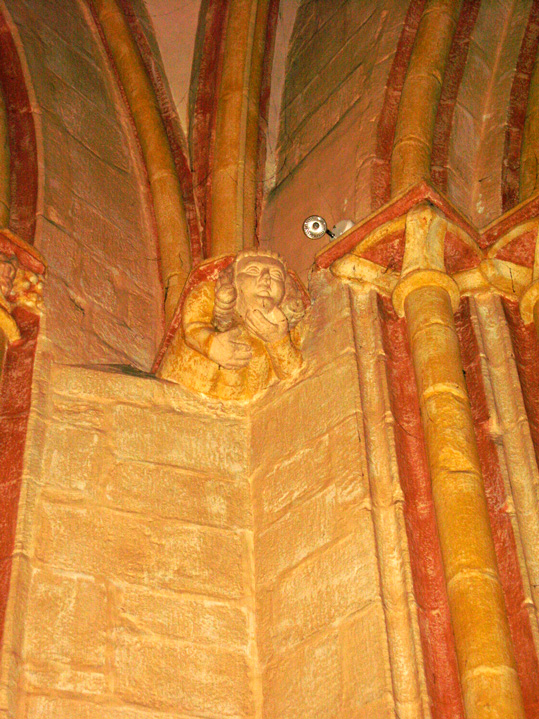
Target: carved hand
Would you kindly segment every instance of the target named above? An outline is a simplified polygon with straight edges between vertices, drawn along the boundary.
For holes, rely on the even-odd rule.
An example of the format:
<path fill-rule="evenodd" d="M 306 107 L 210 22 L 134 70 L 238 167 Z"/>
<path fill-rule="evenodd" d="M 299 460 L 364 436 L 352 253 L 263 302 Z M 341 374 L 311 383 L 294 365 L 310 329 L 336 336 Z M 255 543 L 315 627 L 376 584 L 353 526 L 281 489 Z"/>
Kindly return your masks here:
<path fill-rule="evenodd" d="M 227 369 L 238 369 L 247 365 L 252 357 L 252 349 L 249 344 L 240 341 L 241 328 L 237 327 L 224 332 L 218 332 L 214 334 L 208 352 L 209 358 L 221 366 Z"/>
<path fill-rule="evenodd" d="M 288 323 L 287 319 L 281 310 L 275 307 L 270 314 L 266 315 L 261 311 L 257 309 L 249 309 L 245 316 L 245 324 L 248 330 L 257 336 L 265 342 L 272 343 L 281 339 L 288 333 Z"/>

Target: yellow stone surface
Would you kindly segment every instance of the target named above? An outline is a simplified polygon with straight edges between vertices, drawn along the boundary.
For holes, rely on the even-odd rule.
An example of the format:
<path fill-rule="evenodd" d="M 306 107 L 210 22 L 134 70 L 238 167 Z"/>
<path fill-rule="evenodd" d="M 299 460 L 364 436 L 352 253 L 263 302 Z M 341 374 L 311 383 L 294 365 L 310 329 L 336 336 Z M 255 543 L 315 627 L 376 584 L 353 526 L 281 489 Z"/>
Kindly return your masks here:
<path fill-rule="evenodd" d="M 132 703 L 188 714 L 209 714 L 215 716 L 238 716 L 247 717 L 252 715 L 252 698 L 249 686 L 249 675 L 248 662 L 245 653 L 232 651 L 225 648 L 186 645 L 171 639 L 150 636 L 142 637 L 120 632 L 113 660 L 114 672 L 116 676 L 115 687 L 119 696 Z M 181 681 L 177 681 L 180 667 L 182 671 Z"/>
<path fill-rule="evenodd" d="M 457 654 L 465 704 L 470 715 L 479 719 L 493 716 L 524 717 L 521 689 L 517 676 L 507 617 L 496 562 L 470 406 L 464 383 L 458 342 L 453 320 L 450 297 L 443 288 L 425 285 L 407 295 L 405 306 L 430 468 L 435 508 Z M 495 695 L 496 678 L 502 672 L 505 676 L 507 689 L 512 697 L 511 704 L 507 703 L 506 693 Z M 490 695 L 494 709 L 478 698 L 483 696 L 490 676 L 491 680 Z"/>
<path fill-rule="evenodd" d="M 41 719 L 155 719 L 156 715 L 154 710 L 122 705 L 106 705 L 99 703 L 93 703 L 79 699 L 42 696 L 36 696 L 30 698 L 27 704 L 27 712 L 29 716 L 35 716 Z M 160 719 L 186 719 L 186 715 L 182 716 L 176 713 L 166 713 L 159 714 Z"/>
<path fill-rule="evenodd" d="M 187 642 L 200 643 L 206 645 L 219 645 L 240 649 L 244 648 L 248 630 L 248 618 L 246 610 L 240 606 L 200 595 L 177 594 L 173 592 L 149 590 L 140 586 L 115 583 L 111 601 L 115 611 L 119 627 L 133 632 L 159 635 L 178 639 Z"/>
<path fill-rule="evenodd" d="M 248 529 L 251 521 L 251 509 L 249 487 L 248 483 L 219 476 L 218 472 L 208 474 L 142 461 L 125 461 L 112 464 L 109 469 L 97 476 L 88 492 L 98 504 L 144 515 L 156 513 L 164 518 L 175 519 L 197 524 L 230 529 Z"/>
<path fill-rule="evenodd" d="M 90 574 L 102 574 L 108 577 L 164 589 L 198 592 L 219 597 L 240 598 L 243 591 L 243 564 L 245 560 L 246 546 L 241 534 L 207 527 L 200 527 L 158 517 L 148 518 L 104 508 L 72 506 L 42 501 L 40 518 L 36 528 L 36 560 L 69 571 L 79 571 Z M 84 538 L 77 542 L 72 541 L 77 536 Z"/>
<path fill-rule="evenodd" d="M 332 631 L 310 643 L 305 644 L 282 660 L 271 665 L 265 674 L 264 681 L 265 708 L 267 717 L 280 717 L 290 719 L 300 716 L 310 719 L 329 719 L 334 716 L 335 708 L 341 705 L 342 680 L 339 656 L 339 639 L 337 631 Z M 343 712 L 344 717 L 349 716 Z"/>
<path fill-rule="evenodd" d="M 490 434 L 506 496 L 503 507 L 514 533 L 524 603 L 535 647 L 539 648 L 538 469 L 512 346 L 499 297 L 522 298 L 523 319 L 538 322 L 537 271 L 496 257 L 503 245 L 491 246 L 480 266 L 450 278 L 444 264 L 462 240 L 472 261 L 482 253 L 431 204 L 424 202 L 366 237 L 364 251 L 385 239 L 389 268 L 351 252 L 330 271 L 314 270 L 310 286 L 315 301 L 301 331 L 271 342 L 250 331 L 243 316 L 240 332 L 259 364 L 241 378 L 209 351 L 216 334 L 213 285 L 201 288 L 205 312 L 192 314 L 205 350 L 185 371 L 232 380 L 223 391 L 193 383 L 186 389 L 140 371 L 149 370 L 162 335 L 162 278 L 170 320 L 190 264 L 189 236 L 205 215 L 206 256 L 254 245 L 281 247 L 304 277 L 320 244 L 304 242 L 300 220 L 314 210 L 333 222 L 346 216 L 361 223 L 389 188 L 399 191 L 431 176 L 457 210 L 486 224 L 507 200 L 505 135 L 514 139 L 515 107 L 506 108 L 531 1 L 465 4 L 460 0 L 427 0 L 419 15 L 408 2 L 281 2 L 275 56 L 264 49 L 270 0 L 231 0 L 223 40 L 223 72 L 215 88 L 216 118 L 208 118 L 209 99 L 197 82 L 204 75 L 203 34 L 212 15 L 183 24 L 183 12 L 196 14 L 197 0 L 156 18 L 155 7 L 175 4 L 164 0 L 93 0 L 106 41 L 85 4 L 46 0 L 5 0 L 2 7 L 27 79 L 38 149 L 37 244 L 50 259 L 52 272 L 38 347 L 1 664 L 0 718 L 14 719 L 431 719 L 432 673 L 424 655 L 424 606 L 417 607 L 408 546 L 409 516 L 399 474 L 399 432 L 394 411 L 393 371 L 373 286 L 388 296 L 408 324 L 467 719 L 522 719 L 522 702 L 493 547 L 474 430 L 453 316 L 462 294 L 475 296 L 470 303 L 489 415 L 482 428 Z M 195 174 L 194 202 L 182 197 L 190 172 L 177 174 L 183 140 L 160 54 L 171 52 L 188 68 L 190 54 L 152 31 L 159 25 L 186 33 L 196 46 L 191 77 L 188 162 Z M 523 138 L 522 193 L 531 194 L 536 183 L 536 71 Z M 458 48 L 467 50 L 449 137 L 441 147 L 448 105 L 438 106 Z M 0 121 L 0 225 L 8 223 L 9 187 L 24 191 L 10 177 L 5 121 Z M 469 39 L 454 35 L 462 10 L 478 14 Z M 268 152 L 278 156 L 279 169 L 262 175 L 266 123 Z M 413 43 L 407 69 L 395 54 L 400 37 Z M 0 331 L 17 339 L 11 315 L 3 313 Z M 404 229 L 406 236 L 402 272 L 395 238 Z M 269 107 L 268 118 L 259 116 L 259 98 Z M 263 65 L 272 73 L 270 95 Z M 444 248 L 448 227 L 454 244 Z M 198 123 L 216 120 L 206 132 Z"/>
<path fill-rule="evenodd" d="M 108 601 L 106 585 L 102 580 L 67 574 L 48 569 L 35 570 L 30 588 L 30 597 L 27 612 L 28 629 L 25 644 L 25 658 L 31 663 L 37 664 L 60 662 L 77 666 L 83 670 L 97 669 L 103 671 L 106 662 L 108 622 Z"/>
<path fill-rule="evenodd" d="M 372 523 L 368 512 L 364 511 L 355 531 L 342 540 L 315 554 L 290 571 L 276 584 L 271 597 L 272 634 L 275 651 L 281 651 L 302 641 L 339 619 L 361 609 L 379 597 L 379 590 L 375 563 L 371 560 L 375 555 Z"/>

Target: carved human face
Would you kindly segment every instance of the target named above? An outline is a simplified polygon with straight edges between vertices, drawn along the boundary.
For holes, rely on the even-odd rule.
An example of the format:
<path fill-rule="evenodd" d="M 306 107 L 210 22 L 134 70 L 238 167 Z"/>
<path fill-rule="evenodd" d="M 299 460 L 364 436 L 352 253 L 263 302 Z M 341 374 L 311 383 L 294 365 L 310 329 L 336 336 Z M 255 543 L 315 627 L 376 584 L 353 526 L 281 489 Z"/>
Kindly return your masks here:
<path fill-rule="evenodd" d="M 285 288 L 286 270 L 282 263 L 276 258 L 261 255 L 244 257 L 239 260 L 236 267 L 235 278 L 238 295 L 237 310 L 243 316 L 248 309 L 258 309 L 266 313 L 270 312 L 282 302 L 285 294 Z"/>

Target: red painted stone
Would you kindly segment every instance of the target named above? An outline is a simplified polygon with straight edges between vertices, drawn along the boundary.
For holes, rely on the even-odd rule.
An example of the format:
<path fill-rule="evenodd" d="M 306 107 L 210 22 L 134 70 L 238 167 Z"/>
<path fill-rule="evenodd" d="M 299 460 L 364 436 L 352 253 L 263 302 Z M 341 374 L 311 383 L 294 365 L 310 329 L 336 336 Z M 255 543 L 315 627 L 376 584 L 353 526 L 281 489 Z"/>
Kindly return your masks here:
<path fill-rule="evenodd" d="M 434 186 L 441 191 L 447 190 L 447 172 L 450 141 L 455 106 L 468 55 L 471 34 L 476 21 L 480 5 L 480 0 L 469 0 L 463 3 L 453 38 L 446 68 L 436 117 L 431 158 L 431 175 Z"/>
<path fill-rule="evenodd" d="M 539 46 L 539 0 L 533 0 L 532 6 L 520 50 L 510 96 L 502 166 L 502 208 L 505 213 L 519 202 L 520 169 L 520 159 L 527 106 L 532 73 Z"/>
<path fill-rule="evenodd" d="M 421 202 L 426 201 L 439 208 L 449 220 L 467 232 L 475 241 L 479 241 L 479 233 L 469 222 L 466 218 L 462 215 L 450 204 L 446 198 L 437 192 L 427 182 L 421 182 L 387 204 L 358 224 L 355 229 L 342 238 L 331 243 L 318 254 L 315 261 L 316 267 L 327 268 L 334 262 L 358 246 L 362 240 L 374 230 L 386 223 L 404 215 L 413 207 Z"/>
<path fill-rule="evenodd" d="M 390 177 L 390 169 L 391 157 L 397 121 L 400 99 L 419 23 L 427 0 L 411 0 L 408 9 L 391 68 L 389 73 L 384 101 L 378 122 L 376 146 L 376 158 L 378 162 L 373 165 L 371 188 L 371 206 L 374 211 L 389 201 L 391 192 Z"/>
<path fill-rule="evenodd" d="M 15 309 L 14 314 L 21 333 L 21 340 L 8 348 L 0 385 L 0 643 L 2 638 L 11 571 L 11 557 L 13 550 L 28 417 L 30 408 L 32 373 L 39 322 L 38 317 L 23 309 Z M 38 253 L 30 246 L 34 241 L 37 205 L 38 171 L 35 127 L 23 71 L 16 46 L 5 18 L 0 12 L 0 83 L 7 107 L 9 140 L 11 157 L 11 201 L 9 230 L 0 232 L 0 251 L 16 255 L 23 266 L 37 273 L 43 273 L 44 265 Z"/>
<path fill-rule="evenodd" d="M 0 571 L 0 642 L 2 637 L 9 585 L 11 558 L 13 550 L 21 483 L 28 417 L 30 409 L 33 363 L 39 326 L 39 320 L 35 315 L 23 309 L 17 309 L 14 313 L 22 335 L 21 340 L 9 347 L 6 358 L 0 386 Z"/>
<path fill-rule="evenodd" d="M 381 265 L 391 270 L 399 272 L 402 268 L 402 264 L 404 252 L 404 231 L 399 232 L 388 236 L 375 246 L 361 253 L 361 257 Z"/>
<path fill-rule="evenodd" d="M 9 141 L 11 156 L 11 190 L 10 229 L 29 243 L 34 243 L 36 217 L 38 173 L 37 166 L 37 148 L 34 121 L 24 75 L 18 53 L 10 30 L 4 17 L 0 13 L 0 83 L 7 107 Z"/>
<path fill-rule="evenodd" d="M 424 655 L 428 690 L 432 703 L 431 708 L 433 719 L 465 719 L 453 636 L 434 510 L 428 465 L 413 367 L 407 337 L 405 320 L 397 318 L 389 299 L 379 297 L 379 309 L 382 322 L 383 343 L 386 356 L 392 410 L 395 418 L 395 436 L 400 479 L 405 501 L 404 510 L 415 596 L 418 604 L 421 641 Z"/>
<path fill-rule="evenodd" d="M 450 274 L 474 268 L 478 266 L 482 258 L 476 254 L 472 248 L 461 240 L 454 232 L 448 231 L 446 234 L 444 244 L 444 259 L 446 271 Z"/>
<path fill-rule="evenodd" d="M 533 267 L 534 261 L 537 232 L 532 230 L 521 235 L 517 238 L 513 240 L 496 254 L 497 259 L 509 261 L 518 264 L 531 268 Z"/>
<path fill-rule="evenodd" d="M 539 214 L 539 195 L 535 195 L 513 209 L 509 210 L 494 222 L 482 230 L 478 238 L 478 242 L 481 248 L 490 247 L 500 238 L 512 229 L 528 220 L 536 218 Z"/>
<path fill-rule="evenodd" d="M 489 431 L 489 415 L 481 368 L 479 349 L 471 321 L 469 298 L 464 298 L 455 316 L 455 320 L 461 351 L 462 362 L 469 394 L 482 473 L 499 573 L 503 590 L 519 679 L 521 684 L 526 715 L 530 719 L 536 716 L 534 708 L 539 704 L 539 664 L 535 649 L 529 617 L 525 608 L 525 595 L 521 576 L 516 543 L 510 518 L 507 512 L 507 498 L 496 447 Z"/>
<path fill-rule="evenodd" d="M 192 86 L 195 91 L 193 115 L 191 119 L 191 145 L 194 193 L 203 234 L 203 254 L 206 258 L 211 255 L 211 171 L 213 163 L 213 153 L 217 108 L 218 92 L 222 70 L 226 24 L 229 4 L 229 0 L 208 0 L 205 15 L 205 24 L 199 29 L 195 51 Z"/>
<path fill-rule="evenodd" d="M 38 274 L 43 274 L 45 271 L 45 264 L 39 253 L 29 244 L 25 242 L 8 229 L 0 229 L 0 251 L 8 256 L 15 255 L 22 266 L 31 271 Z"/>

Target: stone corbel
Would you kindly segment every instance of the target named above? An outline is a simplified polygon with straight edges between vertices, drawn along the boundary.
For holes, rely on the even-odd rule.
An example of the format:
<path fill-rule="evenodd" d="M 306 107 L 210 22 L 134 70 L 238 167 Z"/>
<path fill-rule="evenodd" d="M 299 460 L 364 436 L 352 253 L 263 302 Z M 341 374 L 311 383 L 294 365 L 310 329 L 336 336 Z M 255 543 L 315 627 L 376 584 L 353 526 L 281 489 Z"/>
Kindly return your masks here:
<path fill-rule="evenodd" d="M 3 365 L 8 346 L 22 339 L 16 317 L 18 308 L 22 308 L 35 314 L 40 314 L 42 305 L 43 276 L 45 271 L 45 264 L 37 251 L 30 245 L 7 229 L 1 229 L 0 234 L 0 373 Z"/>

